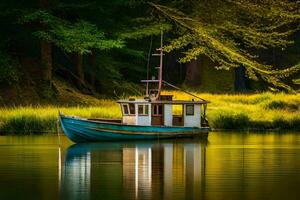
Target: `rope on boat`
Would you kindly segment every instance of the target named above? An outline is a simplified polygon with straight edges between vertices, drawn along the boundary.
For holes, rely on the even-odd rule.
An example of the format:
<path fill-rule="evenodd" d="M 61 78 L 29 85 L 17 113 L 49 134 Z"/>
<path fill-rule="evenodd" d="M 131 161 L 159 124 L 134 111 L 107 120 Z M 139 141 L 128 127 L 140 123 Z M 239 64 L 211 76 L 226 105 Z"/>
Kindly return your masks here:
<path fill-rule="evenodd" d="M 163 80 L 163 83 L 167 85 L 183 92 L 189 95 L 199 99 L 208 103 L 210 102 L 204 99 L 189 92 L 174 85 L 167 82 Z"/>

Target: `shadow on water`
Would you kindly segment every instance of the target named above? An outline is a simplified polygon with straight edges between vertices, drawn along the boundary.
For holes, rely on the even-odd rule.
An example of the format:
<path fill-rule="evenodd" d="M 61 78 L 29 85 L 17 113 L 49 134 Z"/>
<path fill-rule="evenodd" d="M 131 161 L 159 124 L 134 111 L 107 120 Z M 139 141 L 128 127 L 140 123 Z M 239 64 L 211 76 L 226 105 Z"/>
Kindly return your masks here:
<path fill-rule="evenodd" d="M 61 197 L 64 199 L 96 199 L 100 197 L 104 199 L 201 199 L 201 189 L 204 185 L 205 163 L 205 149 L 207 140 L 193 140 L 186 140 L 154 142 L 126 142 L 74 144 L 67 149 L 61 166 Z"/>

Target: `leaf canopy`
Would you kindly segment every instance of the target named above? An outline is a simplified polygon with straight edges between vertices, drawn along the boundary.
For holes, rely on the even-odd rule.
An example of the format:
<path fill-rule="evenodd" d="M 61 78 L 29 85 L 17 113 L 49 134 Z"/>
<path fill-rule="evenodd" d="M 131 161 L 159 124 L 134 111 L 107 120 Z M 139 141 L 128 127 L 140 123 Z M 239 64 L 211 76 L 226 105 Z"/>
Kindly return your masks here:
<path fill-rule="evenodd" d="M 38 21 L 48 27 L 43 30 L 39 30 L 34 33 L 38 38 L 52 42 L 62 49 L 68 53 L 74 53 L 85 54 L 90 53 L 92 49 L 106 50 L 114 48 L 121 48 L 124 46 L 124 42 L 119 39 L 107 39 L 102 31 L 99 30 L 96 25 L 90 23 L 86 21 L 82 20 L 72 23 L 62 19 L 54 16 L 47 12 L 39 10 L 28 15 L 25 15 L 22 21 L 27 22 Z"/>
<path fill-rule="evenodd" d="M 253 79 L 260 78 L 274 86 L 288 90 L 292 90 L 292 87 L 284 82 L 285 78 L 300 71 L 300 64 L 282 69 L 277 69 L 270 65 L 263 63 L 259 58 L 259 50 L 269 48 L 284 48 L 294 43 L 290 36 L 300 28 L 300 23 L 299 4 L 288 1 L 262 1 L 258 2 L 250 0 L 241 0 L 233 1 L 227 0 L 223 1 L 219 0 L 211 1 L 187 1 L 193 5 L 185 7 L 181 1 L 176 8 L 172 6 L 149 3 L 153 8 L 168 19 L 180 30 L 176 39 L 172 40 L 165 48 L 166 51 L 181 50 L 184 55 L 179 61 L 185 63 L 197 58 L 204 54 L 217 64 L 217 68 L 222 69 L 229 69 L 244 66 L 249 77 Z"/>

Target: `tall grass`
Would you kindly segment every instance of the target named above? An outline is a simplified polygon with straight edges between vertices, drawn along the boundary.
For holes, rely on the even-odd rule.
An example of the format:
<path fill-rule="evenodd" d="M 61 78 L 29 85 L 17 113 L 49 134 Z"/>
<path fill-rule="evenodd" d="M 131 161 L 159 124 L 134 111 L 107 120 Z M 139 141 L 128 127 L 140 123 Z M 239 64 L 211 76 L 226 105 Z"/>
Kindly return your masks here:
<path fill-rule="evenodd" d="M 287 94 L 281 93 L 275 94 L 271 93 L 251 94 L 239 94 L 235 95 L 223 94 L 211 94 L 205 93 L 199 94 L 195 94 L 211 102 L 208 106 L 207 115 L 210 125 L 214 129 L 265 130 L 273 129 L 280 130 L 300 130 L 300 94 Z M 114 100 L 100 100 L 97 106 L 58 107 L 54 106 L 27 106 L 29 107 L 0 108 L 0 134 L 6 134 L 10 133 L 17 134 L 28 134 L 48 132 L 55 132 L 58 113 L 59 111 L 67 115 L 74 115 L 89 118 L 120 118 L 121 116 L 119 105 Z M 190 96 L 184 93 L 175 91 L 164 91 L 164 94 L 173 94 L 175 99 L 191 100 Z"/>
<path fill-rule="evenodd" d="M 87 118 L 120 118 L 121 114 L 119 109 L 119 105 L 113 101 L 103 100 L 98 106 L 84 107 L 80 106 L 74 107 L 66 107 L 44 106 L 15 107 L 13 108 L 0 108 L 0 134 L 6 134 L 10 133 L 17 134 L 36 134 L 48 132 L 56 132 L 56 125 L 58 118 L 58 113 L 60 112 L 66 115 L 72 115 L 79 116 Z"/>
<path fill-rule="evenodd" d="M 267 92 L 268 93 L 250 94 L 216 94 L 204 93 L 200 94 L 194 93 L 194 94 L 211 102 L 208 106 L 207 115 L 210 125 L 214 129 L 263 130 L 300 130 L 300 94 L 273 93 Z M 188 95 L 180 92 L 172 91 L 165 91 L 164 94 L 171 94 L 178 99 L 191 99 Z"/>

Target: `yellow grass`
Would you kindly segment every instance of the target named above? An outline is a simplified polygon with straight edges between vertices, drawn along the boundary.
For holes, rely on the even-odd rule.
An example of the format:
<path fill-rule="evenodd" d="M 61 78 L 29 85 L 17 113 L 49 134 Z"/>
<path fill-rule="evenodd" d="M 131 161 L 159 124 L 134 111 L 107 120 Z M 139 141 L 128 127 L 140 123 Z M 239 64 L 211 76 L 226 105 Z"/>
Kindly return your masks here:
<path fill-rule="evenodd" d="M 208 106 L 207 117 L 212 128 L 219 129 L 257 129 L 261 130 L 268 129 L 299 129 L 300 125 L 300 94 L 287 94 L 281 93 L 275 94 L 271 93 L 249 94 L 238 94 L 234 95 L 224 94 L 211 94 L 205 93 L 199 94 L 193 93 L 211 102 Z M 67 115 L 73 115 L 90 118 L 120 118 L 121 116 L 119 105 L 114 100 L 99 100 L 98 105 L 89 107 L 85 106 L 69 107 L 43 106 L 16 107 L 12 108 L 0 108 L 0 132 L 3 134 L 9 132 L 18 132 L 31 133 L 36 131 L 41 132 L 51 132 L 55 131 L 55 122 L 57 121 L 58 111 L 60 111 Z M 175 91 L 164 91 L 163 94 L 173 94 L 175 99 L 180 99 L 189 100 L 193 98 L 184 93 Z"/>
<path fill-rule="evenodd" d="M 269 121 L 279 118 L 287 119 L 296 117 L 300 117 L 300 94 L 291 94 L 279 93 L 275 94 L 271 93 L 247 94 L 237 94 L 233 95 L 229 94 L 212 94 L 204 93 L 200 94 L 194 93 L 196 95 L 211 102 L 208 105 L 208 117 L 212 119 L 217 114 L 245 114 L 249 116 L 251 120 L 258 121 L 262 120 Z M 193 99 L 189 95 L 181 92 L 173 91 L 165 91 L 164 94 L 172 94 L 175 98 L 180 99 Z M 268 108 L 275 102 L 282 102 L 284 105 L 280 108 Z"/>

